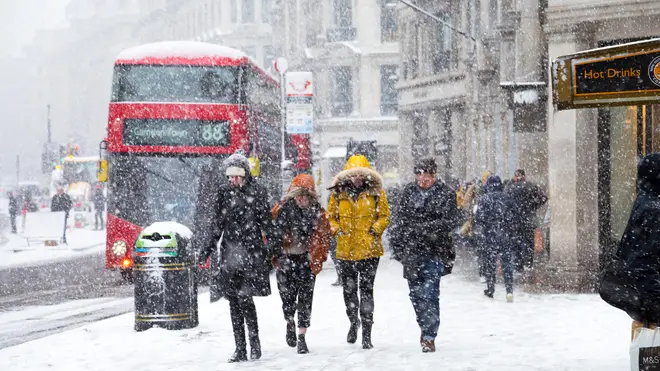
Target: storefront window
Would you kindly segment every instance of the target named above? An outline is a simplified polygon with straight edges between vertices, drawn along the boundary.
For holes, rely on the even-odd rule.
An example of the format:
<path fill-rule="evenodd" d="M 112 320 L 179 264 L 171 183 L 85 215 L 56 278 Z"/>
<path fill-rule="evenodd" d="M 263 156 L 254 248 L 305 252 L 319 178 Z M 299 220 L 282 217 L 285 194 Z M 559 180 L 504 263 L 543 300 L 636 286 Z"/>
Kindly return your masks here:
<path fill-rule="evenodd" d="M 610 191 L 611 213 L 611 236 L 613 241 L 619 241 L 625 229 L 636 195 L 636 177 L 638 158 L 638 106 L 610 108 L 611 152 L 611 176 Z"/>

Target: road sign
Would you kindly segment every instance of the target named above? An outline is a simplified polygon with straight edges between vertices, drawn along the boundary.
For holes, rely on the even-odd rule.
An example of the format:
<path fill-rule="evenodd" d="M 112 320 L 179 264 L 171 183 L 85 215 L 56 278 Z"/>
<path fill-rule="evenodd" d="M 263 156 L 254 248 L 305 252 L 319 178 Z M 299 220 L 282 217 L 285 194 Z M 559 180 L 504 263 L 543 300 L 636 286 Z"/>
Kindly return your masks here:
<path fill-rule="evenodd" d="M 313 74 L 310 72 L 290 72 L 286 74 L 286 93 L 287 105 L 286 109 L 287 119 L 287 132 L 291 134 L 309 134 L 313 133 L 314 119 L 314 114 L 313 97 L 314 93 Z"/>
<path fill-rule="evenodd" d="M 276 59 L 274 63 L 274 70 L 281 74 L 285 74 L 288 69 L 288 62 L 284 57 L 280 57 Z"/>

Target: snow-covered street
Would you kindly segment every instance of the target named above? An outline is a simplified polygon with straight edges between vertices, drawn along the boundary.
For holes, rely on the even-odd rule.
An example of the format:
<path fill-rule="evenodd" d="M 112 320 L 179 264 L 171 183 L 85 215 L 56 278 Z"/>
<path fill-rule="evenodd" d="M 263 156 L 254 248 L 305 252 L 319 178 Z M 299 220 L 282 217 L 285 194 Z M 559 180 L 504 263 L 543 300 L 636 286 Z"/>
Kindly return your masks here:
<path fill-rule="evenodd" d="M 143 370 L 218 370 L 242 368 L 296 370 L 427 370 L 592 370 L 605 371 L 629 368 L 628 351 L 630 335 L 630 321 L 624 313 L 610 307 L 596 295 L 534 295 L 517 292 L 513 305 L 505 303 L 503 287 L 499 286 L 494 299 L 485 298 L 481 285 L 455 273 L 443 279 L 441 293 L 441 325 L 436 354 L 422 354 L 418 346 L 419 332 L 408 296 L 407 284 L 401 275 L 401 265 L 384 257 L 381 261 L 375 286 L 375 301 L 374 350 L 364 350 L 358 345 L 347 344 L 345 339 L 348 328 L 341 289 L 330 285 L 336 277 L 331 265 L 318 277 L 311 327 L 307 336 L 311 354 L 299 355 L 285 344 L 285 322 L 282 316 L 280 299 L 272 276 L 273 296 L 256 299 L 264 355 L 261 360 L 237 365 L 225 363 L 234 349 L 228 306 L 226 300 L 210 306 L 208 294 L 200 295 L 200 326 L 192 330 L 172 331 L 153 329 L 140 333 L 133 332 L 133 313 L 124 315 L 20 345 L 0 350 L 0 370 L 80 370 L 93 371 L 125 369 Z"/>

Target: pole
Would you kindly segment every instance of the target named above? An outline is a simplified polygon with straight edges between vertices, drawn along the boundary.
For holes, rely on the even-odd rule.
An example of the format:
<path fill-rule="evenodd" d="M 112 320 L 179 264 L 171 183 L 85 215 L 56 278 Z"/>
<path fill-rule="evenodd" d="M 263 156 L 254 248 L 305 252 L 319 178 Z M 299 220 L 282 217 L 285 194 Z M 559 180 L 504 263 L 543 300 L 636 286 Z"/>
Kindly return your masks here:
<path fill-rule="evenodd" d="M 52 139 L 51 125 L 51 107 L 49 103 L 47 106 L 47 143 L 51 143 Z"/>
<path fill-rule="evenodd" d="M 477 42 L 476 38 L 461 31 L 456 28 L 438 17 L 430 13 L 416 5 L 409 2 L 405 0 L 398 0 L 403 4 L 431 18 L 436 21 L 441 23 L 452 30 L 461 35 L 472 40 L 472 41 Z"/>
<path fill-rule="evenodd" d="M 285 172 L 285 168 L 284 166 L 286 158 L 286 147 L 285 149 L 286 138 L 286 90 L 285 73 L 281 71 L 280 76 L 281 98 L 281 178 L 284 185 Z"/>
<path fill-rule="evenodd" d="M 20 181 L 20 157 L 18 154 L 16 157 L 16 176 L 17 188 Z"/>

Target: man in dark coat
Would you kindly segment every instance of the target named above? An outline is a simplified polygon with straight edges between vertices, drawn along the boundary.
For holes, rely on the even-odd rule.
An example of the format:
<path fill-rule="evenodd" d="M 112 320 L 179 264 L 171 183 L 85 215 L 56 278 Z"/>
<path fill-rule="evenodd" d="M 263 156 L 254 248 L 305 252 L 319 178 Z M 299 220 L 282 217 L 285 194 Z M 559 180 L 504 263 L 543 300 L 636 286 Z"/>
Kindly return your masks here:
<path fill-rule="evenodd" d="M 73 202 L 70 196 L 64 192 L 64 187 L 57 187 L 57 194 L 52 198 L 51 205 L 51 212 L 65 212 L 64 226 L 64 230 L 62 239 L 62 243 L 67 244 L 66 236 L 67 226 L 70 211 L 73 206 Z"/>
<path fill-rule="evenodd" d="M 93 201 L 95 213 L 95 230 L 104 230 L 104 225 L 103 213 L 105 210 L 105 204 L 106 200 L 103 191 L 103 187 L 101 183 L 97 183 L 94 190 L 93 195 Z"/>
<path fill-rule="evenodd" d="M 660 324 L 660 153 L 654 153 L 645 157 L 641 162 L 638 168 L 638 195 L 634 205 L 627 225 L 614 258 L 623 264 L 616 265 L 619 272 L 612 272 L 615 276 L 626 277 L 625 287 L 616 286 L 622 282 L 601 282 L 600 294 L 633 304 L 623 308 L 631 317 L 640 321 L 636 324 L 641 328 L 641 322 L 656 325 Z M 635 293 L 628 298 L 620 298 L 621 295 L 625 295 L 631 292 L 630 287 Z"/>
<path fill-rule="evenodd" d="M 476 233 L 484 250 L 485 264 L 485 269 L 487 288 L 483 293 L 492 299 L 495 290 L 497 263 L 497 259 L 501 256 L 502 265 L 507 296 L 507 302 L 513 302 L 513 269 L 511 239 L 511 202 L 503 191 L 504 187 L 499 176 L 489 176 L 485 188 L 485 193 L 478 202 L 474 220 Z"/>
<path fill-rule="evenodd" d="M 526 180 L 525 170 L 518 169 L 514 174 L 512 181 L 506 189 L 506 192 L 512 200 L 514 206 L 512 224 L 515 227 L 513 231 L 514 251 L 514 255 L 516 262 L 517 270 L 521 271 L 525 268 L 532 269 L 534 254 L 534 236 L 537 225 L 537 220 L 536 213 L 539 208 L 547 203 L 548 197 L 539 186 Z"/>
<path fill-rule="evenodd" d="M 402 263 L 404 268 L 404 276 L 408 281 L 410 292 L 409 294 L 421 332 L 420 343 L 423 352 L 435 352 L 434 342 L 440 324 L 439 301 L 439 289 L 441 277 L 451 273 L 455 257 L 451 234 L 458 223 L 456 197 L 454 192 L 436 178 L 437 166 L 433 159 L 423 159 L 415 166 L 416 182 L 407 185 L 402 192 L 398 209 L 398 216 L 391 230 L 392 249 L 394 258 Z"/>
<path fill-rule="evenodd" d="M 229 301 L 231 318 L 236 346 L 236 350 L 229 362 L 247 361 L 245 329 L 247 325 L 251 350 L 251 359 L 260 359 L 261 353 L 256 308 L 253 300 L 253 296 L 267 296 L 271 294 L 269 275 L 273 255 L 266 246 L 264 240 L 272 231 L 271 214 L 266 190 L 251 176 L 249 163 L 246 157 L 238 153 L 231 156 L 224 162 L 225 172 L 229 182 L 221 185 L 216 174 L 208 173 L 201 177 L 198 213 L 195 218 L 196 236 L 196 243 L 200 250 L 200 263 L 204 264 L 210 256 L 212 275 L 210 287 L 211 299 L 212 303 L 225 296 Z"/>
<path fill-rule="evenodd" d="M 18 199 L 14 194 L 13 192 L 8 192 L 9 204 L 9 213 L 11 228 L 11 233 L 16 234 L 17 232 L 16 219 L 18 215 L 19 209 L 19 203 Z"/>

